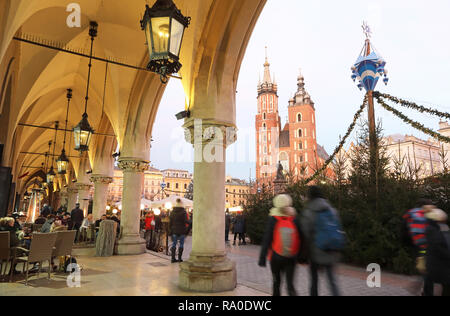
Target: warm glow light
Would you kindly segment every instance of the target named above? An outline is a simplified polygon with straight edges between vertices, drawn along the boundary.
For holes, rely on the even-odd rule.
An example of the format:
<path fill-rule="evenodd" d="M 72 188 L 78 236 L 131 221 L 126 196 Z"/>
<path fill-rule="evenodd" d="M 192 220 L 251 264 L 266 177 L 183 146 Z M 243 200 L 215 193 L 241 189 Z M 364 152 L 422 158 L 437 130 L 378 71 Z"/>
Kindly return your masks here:
<path fill-rule="evenodd" d="M 141 204 L 141 210 L 144 210 L 145 209 L 145 205 L 143 204 Z"/>
<path fill-rule="evenodd" d="M 157 210 L 154 210 L 154 214 L 157 216 L 158 216 L 162 213 L 161 212 L 159 209 L 155 209 Z"/>
<path fill-rule="evenodd" d="M 106 207 L 107 212 L 108 211 L 112 208 L 108 205 Z"/>
<path fill-rule="evenodd" d="M 122 205 L 119 205 L 118 209 L 119 207 L 119 210 L 122 210 Z"/>
<path fill-rule="evenodd" d="M 115 208 L 112 212 L 114 213 L 112 214 L 117 214 L 118 212 L 117 208 L 116 210 Z"/>
<path fill-rule="evenodd" d="M 172 203 L 168 202 L 165 204 L 165 208 L 168 209 L 172 209 L 173 207 Z"/>

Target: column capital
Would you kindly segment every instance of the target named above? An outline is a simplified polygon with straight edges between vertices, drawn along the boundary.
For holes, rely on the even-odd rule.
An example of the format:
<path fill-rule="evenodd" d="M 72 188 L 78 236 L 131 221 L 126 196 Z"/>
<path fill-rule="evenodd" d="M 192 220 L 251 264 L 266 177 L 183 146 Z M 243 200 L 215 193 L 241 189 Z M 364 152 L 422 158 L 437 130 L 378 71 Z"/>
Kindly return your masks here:
<path fill-rule="evenodd" d="M 80 183 L 76 183 L 76 187 L 78 191 L 89 191 L 91 189 L 91 185 L 90 184 Z"/>
<path fill-rule="evenodd" d="M 113 178 L 108 176 L 96 174 L 90 176 L 90 181 L 94 183 L 109 184 L 113 182 Z"/>
<path fill-rule="evenodd" d="M 78 193 L 78 189 L 73 187 L 71 188 L 67 188 L 67 193 L 70 194 L 76 194 Z"/>
<path fill-rule="evenodd" d="M 118 167 L 125 172 L 144 172 L 148 170 L 149 166 L 149 161 L 146 161 L 141 159 L 135 158 L 121 158 L 118 163 Z"/>
<path fill-rule="evenodd" d="M 217 145 L 223 144 L 226 148 L 236 142 L 237 138 L 237 127 L 227 122 L 222 122 L 217 120 L 211 119 L 189 119 L 183 126 L 185 133 L 185 140 L 189 143 L 194 145 L 199 144 L 209 144 L 213 142 L 217 143 Z"/>

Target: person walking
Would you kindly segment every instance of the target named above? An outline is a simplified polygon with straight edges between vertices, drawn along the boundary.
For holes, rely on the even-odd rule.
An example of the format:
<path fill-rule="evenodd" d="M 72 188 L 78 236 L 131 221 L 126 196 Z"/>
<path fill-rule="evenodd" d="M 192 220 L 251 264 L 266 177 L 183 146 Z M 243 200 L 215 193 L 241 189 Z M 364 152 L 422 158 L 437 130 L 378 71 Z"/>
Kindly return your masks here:
<path fill-rule="evenodd" d="M 432 200 L 422 198 L 417 201 L 415 208 L 408 211 L 406 213 L 403 217 L 404 221 L 404 230 L 409 237 L 408 241 L 415 249 L 416 253 L 416 269 L 423 275 L 424 281 L 423 291 L 422 296 L 433 296 L 434 288 L 434 284 L 428 276 L 426 272 L 426 257 L 427 247 L 426 230 L 429 224 L 429 222 L 425 215 L 433 209 Z"/>
<path fill-rule="evenodd" d="M 231 222 L 231 216 L 228 208 L 226 211 L 225 218 L 225 242 L 229 243 L 229 234 Z"/>
<path fill-rule="evenodd" d="M 288 195 L 279 195 L 274 198 L 273 202 L 274 208 L 271 209 L 270 216 L 264 236 L 258 265 L 262 267 L 266 267 L 266 258 L 269 252 L 269 257 L 273 279 L 273 296 L 280 296 L 281 274 L 286 274 L 287 289 L 289 296 L 298 296 L 294 286 L 294 278 L 296 265 L 301 252 L 302 240 L 302 233 L 296 210 L 292 206 L 292 198 Z"/>
<path fill-rule="evenodd" d="M 152 247 L 153 237 L 153 232 L 155 228 L 156 223 L 155 221 L 155 217 L 153 211 L 151 211 L 147 213 L 145 219 L 145 234 L 146 246 L 149 251 Z"/>
<path fill-rule="evenodd" d="M 424 215 L 430 221 L 425 234 L 427 242 L 426 263 L 426 274 L 428 279 L 433 283 L 441 284 L 443 288 L 442 296 L 450 296 L 450 230 L 447 224 L 448 216 L 445 212 L 439 209 L 434 209 Z M 427 293 L 433 295 L 435 293 Z"/>
<path fill-rule="evenodd" d="M 241 211 L 239 212 L 234 221 L 234 240 L 233 245 L 236 245 L 236 238 L 239 237 L 239 245 L 246 245 L 245 236 L 245 218 Z"/>
<path fill-rule="evenodd" d="M 171 263 L 183 262 L 182 257 L 183 252 L 184 248 L 184 244 L 187 228 L 186 229 L 188 223 L 186 211 L 182 204 L 181 199 L 177 199 L 176 204 L 171 213 L 169 219 L 170 235 L 172 236 L 171 259 Z M 178 254 L 178 259 L 176 259 L 176 249 L 179 241 Z"/>
<path fill-rule="evenodd" d="M 76 205 L 75 209 L 72 210 L 70 215 L 71 221 L 71 229 L 69 225 L 69 229 L 77 231 L 76 232 L 75 242 L 76 241 L 78 241 L 79 236 L 80 228 L 83 222 L 84 218 L 84 213 L 82 209 L 80 209 L 80 204 L 78 203 L 76 203 Z"/>
<path fill-rule="evenodd" d="M 338 216 L 337 212 L 324 197 L 320 189 L 316 186 L 310 186 L 308 193 L 308 200 L 301 217 L 301 223 L 303 232 L 305 236 L 309 251 L 310 259 L 310 296 L 318 296 L 318 272 L 319 268 L 324 267 L 326 271 L 331 291 L 333 296 L 339 296 L 340 294 L 336 281 L 334 273 L 334 268 L 339 259 L 339 251 L 325 247 L 320 248 L 319 245 L 323 240 L 323 229 L 319 229 L 324 226 L 324 216 L 331 216 L 333 221 L 338 221 Z"/>

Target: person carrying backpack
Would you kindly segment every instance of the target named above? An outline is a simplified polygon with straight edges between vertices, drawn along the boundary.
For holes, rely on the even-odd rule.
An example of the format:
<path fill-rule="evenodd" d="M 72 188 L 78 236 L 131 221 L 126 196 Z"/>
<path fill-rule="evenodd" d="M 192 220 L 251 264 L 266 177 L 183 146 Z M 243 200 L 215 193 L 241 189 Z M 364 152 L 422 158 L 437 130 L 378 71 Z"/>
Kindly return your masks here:
<path fill-rule="evenodd" d="M 269 257 L 273 278 L 273 296 L 280 296 L 281 272 L 286 274 L 287 287 L 289 296 L 296 296 L 297 294 L 293 283 L 295 270 L 297 261 L 302 251 L 302 234 L 299 221 L 296 216 L 296 211 L 292 206 L 292 198 L 288 195 L 278 195 L 273 199 L 274 208 L 271 209 L 270 216 L 265 233 L 262 246 L 258 265 L 262 267 L 266 267 L 266 258 L 269 253 Z"/>
<path fill-rule="evenodd" d="M 339 252 L 345 245 L 345 236 L 340 225 L 339 217 L 337 212 L 324 197 L 320 189 L 316 186 L 309 186 L 308 199 L 305 209 L 302 213 L 301 222 L 302 228 L 305 235 L 308 246 L 310 257 L 310 296 L 318 296 L 318 272 L 319 268 L 324 267 L 326 271 L 331 291 L 334 296 L 340 296 L 334 273 L 334 267 L 339 259 Z"/>

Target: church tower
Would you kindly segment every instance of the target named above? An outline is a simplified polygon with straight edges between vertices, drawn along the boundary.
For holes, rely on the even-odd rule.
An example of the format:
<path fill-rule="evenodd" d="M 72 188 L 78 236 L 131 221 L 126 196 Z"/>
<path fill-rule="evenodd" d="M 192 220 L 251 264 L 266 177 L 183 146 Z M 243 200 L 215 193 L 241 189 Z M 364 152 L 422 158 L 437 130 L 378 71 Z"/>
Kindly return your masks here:
<path fill-rule="evenodd" d="M 317 152 L 316 127 L 315 109 L 314 104 L 305 88 L 304 76 L 300 73 L 297 80 L 297 91 L 294 96 L 289 102 L 288 112 L 289 114 L 289 133 L 291 152 L 290 150 L 291 171 L 294 175 L 302 178 L 312 176 L 321 164 Z"/>
<path fill-rule="evenodd" d="M 280 119 L 278 109 L 278 103 L 277 86 L 275 79 L 271 80 L 270 67 L 266 53 L 266 59 L 264 65 L 264 74 L 263 81 L 259 81 L 257 89 L 258 96 L 257 99 L 257 107 L 258 109 L 256 117 L 256 156 L 257 160 L 256 165 L 256 179 L 261 183 L 270 183 L 272 179 L 276 176 L 278 160 L 278 153 L 277 144 L 280 131 Z"/>

